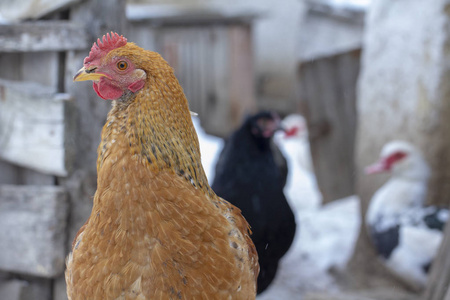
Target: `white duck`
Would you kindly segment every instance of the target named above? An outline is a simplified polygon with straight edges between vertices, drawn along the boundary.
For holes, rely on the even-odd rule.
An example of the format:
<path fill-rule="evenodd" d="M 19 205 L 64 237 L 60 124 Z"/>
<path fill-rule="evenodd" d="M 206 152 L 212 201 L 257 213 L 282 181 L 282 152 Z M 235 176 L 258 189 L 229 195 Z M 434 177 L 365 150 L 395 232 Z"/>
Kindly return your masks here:
<path fill-rule="evenodd" d="M 292 152 L 295 163 L 298 163 L 305 171 L 310 172 L 314 172 L 313 168 L 309 141 L 308 138 L 308 130 L 306 121 L 304 117 L 298 114 L 291 114 L 286 117 L 282 120 L 281 125 L 285 132 L 280 132 L 277 136 L 277 144 L 283 144 L 283 147 L 288 148 L 290 152 Z"/>
<path fill-rule="evenodd" d="M 288 166 L 288 174 L 284 191 L 286 197 L 294 211 L 301 211 L 318 208 L 321 202 L 321 195 L 317 187 L 316 180 L 313 170 L 311 156 L 307 127 L 305 119 L 300 114 L 292 114 L 283 119 L 281 125 L 284 130 L 276 133 L 274 140 L 286 159 Z"/>
<path fill-rule="evenodd" d="M 366 169 L 366 173 L 371 174 L 383 172 L 390 172 L 391 178 L 373 195 L 366 216 L 366 224 L 373 243 L 381 258 L 385 261 L 388 268 L 407 282 L 418 288 L 424 287 L 427 279 L 427 272 L 438 249 L 442 238 L 442 229 L 448 217 L 448 210 L 435 207 L 424 207 L 430 170 L 426 162 L 419 151 L 410 143 L 403 141 L 392 141 L 385 145 L 382 150 L 379 161 Z"/>

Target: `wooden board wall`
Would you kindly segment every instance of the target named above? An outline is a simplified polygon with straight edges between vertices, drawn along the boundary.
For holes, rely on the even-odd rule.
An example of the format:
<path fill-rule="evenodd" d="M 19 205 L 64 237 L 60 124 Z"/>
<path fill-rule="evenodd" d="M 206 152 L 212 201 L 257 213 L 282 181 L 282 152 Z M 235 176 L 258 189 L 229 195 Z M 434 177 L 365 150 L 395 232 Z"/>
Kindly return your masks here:
<path fill-rule="evenodd" d="M 216 24 L 212 20 L 206 23 L 191 25 L 174 24 L 152 28 L 149 23 L 143 22 L 131 23 L 132 37 L 142 39 L 144 48 L 159 52 L 174 69 L 175 73 L 183 88 L 188 100 L 190 109 L 198 114 L 203 126 L 208 133 L 224 137 L 241 124 L 246 114 L 254 112 L 256 105 L 253 66 L 253 55 L 251 41 L 251 27 L 247 24 L 240 23 L 234 24 Z"/>
<path fill-rule="evenodd" d="M 348 52 L 301 63 L 299 69 L 299 94 L 301 106 L 305 109 L 304 113 L 307 119 L 312 156 L 314 168 L 319 188 L 323 196 L 324 203 L 354 194 L 355 177 L 354 172 L 354 148 L 356 129 L 356 85 L 359 72 L 361 51 L 358 49 Z"/>
<path fill-rule="evenodd" d="M 60 176 L 67 176 L 67 171 L 64 139 L 65 127 L 65 102 L 70 100 L 69 95 L 56 93 L 54 89 L 31 82 L 0 80 L 0 158 L 24 167 L 42 172 L 42 173 Z"/>

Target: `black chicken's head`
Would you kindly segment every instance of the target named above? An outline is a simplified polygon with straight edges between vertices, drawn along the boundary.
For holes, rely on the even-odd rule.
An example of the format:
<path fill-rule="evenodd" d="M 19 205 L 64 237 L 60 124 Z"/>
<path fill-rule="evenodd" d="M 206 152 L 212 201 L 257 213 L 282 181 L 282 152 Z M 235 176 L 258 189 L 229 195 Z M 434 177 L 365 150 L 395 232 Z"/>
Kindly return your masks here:
<path fill-rule="evenodd" d="M 280 124 L 280 118 L 278 114 L 274 112 L 270 111 L 262 111 L 254 115 L 249 116 L 246 121 L 245 124 L 251 135 L 258 139 L 265 139 L 269 140 L 274 134 L 278 130 L 282 129 Z"/>

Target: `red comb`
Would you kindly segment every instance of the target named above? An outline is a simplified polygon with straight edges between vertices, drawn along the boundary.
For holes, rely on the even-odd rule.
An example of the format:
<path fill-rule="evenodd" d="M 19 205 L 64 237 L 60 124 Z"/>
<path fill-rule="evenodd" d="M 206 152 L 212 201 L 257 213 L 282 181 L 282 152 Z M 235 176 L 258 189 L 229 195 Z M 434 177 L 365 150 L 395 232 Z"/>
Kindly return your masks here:
<path fill-rule="evenodd" d="M 108 33 L 101 38 L 103 40 L 97 39 L 97 43 L 94 42 L 88 57 L 85 57 L 84 64 L 87 64 L 100 57 L 112 50 L 123 46 L 127 44 L 127 40 L 124 36 L 119 36 L 117 33 L 111 32 L 111 35 Z"/>

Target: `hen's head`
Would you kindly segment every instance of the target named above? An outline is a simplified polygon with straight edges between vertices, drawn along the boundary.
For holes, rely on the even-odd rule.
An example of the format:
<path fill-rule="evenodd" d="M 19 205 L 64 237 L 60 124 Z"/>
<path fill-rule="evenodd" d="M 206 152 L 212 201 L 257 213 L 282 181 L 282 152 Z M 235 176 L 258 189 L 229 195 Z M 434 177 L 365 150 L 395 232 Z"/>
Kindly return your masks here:
<path fill-rule="evenodd" d="M 270 139 L 274 134 L 277 130 L 281 129 L 280 124 L 280 117 L 274 112 L 266 111 L 262 111 L 252 116 L 248 117 L 244 125 L 247 127 L 250 132 L 255 138 L 264 139 Z"/>
<path fill-rule="evenodd" d="M 413 178 L 411 177 L 426 179 L 429 177 L 429 168 L 418 149 L 409 143 L 404 141 L 395 140 L 386 144 L 382 149 L 379 160 L 375 163 L 369 166 L 365 170 L 367 174 L 372 174 L 384 172 L 390 172 L 395 176 Z"/>
<path fill-rule="evenodd" d="M 84 60 L 84 66 L 77 73 L 74 77 L 74 81 L 79 81 L 92 80 L 94 89 L 99 96 L 104 99 L 118 99 L 127 91 L 135 93 L 144 87 L 148 73 L 142 68 L 142 63 L 146 60 L 151 59 L 145 57 L 146 51 L 132 43 L 128 43 L 126 38 L 115 33 L 111 32 L 102 38 L 102 40 L 98 39 L 93 45 L 89 54 Z"/>

